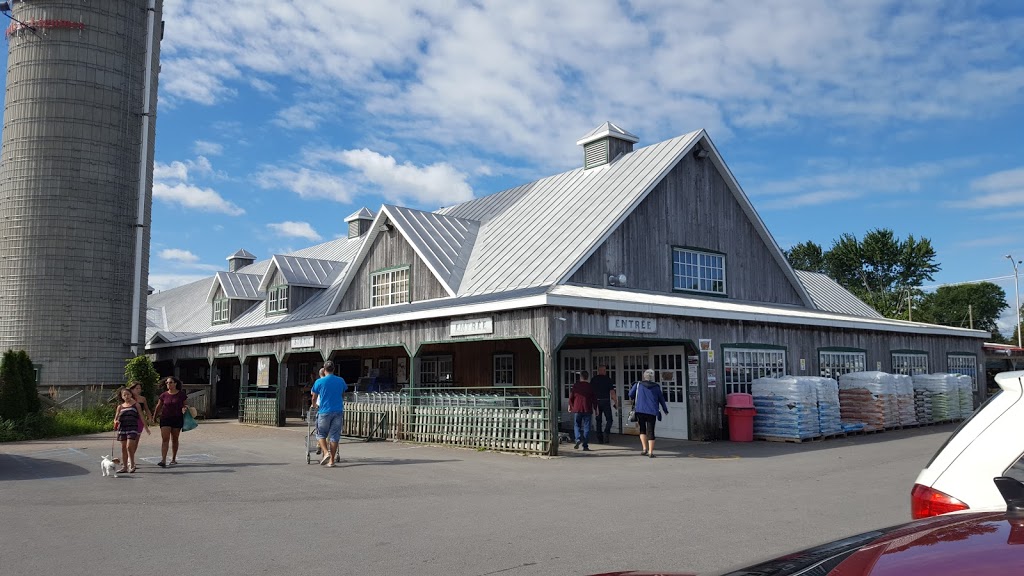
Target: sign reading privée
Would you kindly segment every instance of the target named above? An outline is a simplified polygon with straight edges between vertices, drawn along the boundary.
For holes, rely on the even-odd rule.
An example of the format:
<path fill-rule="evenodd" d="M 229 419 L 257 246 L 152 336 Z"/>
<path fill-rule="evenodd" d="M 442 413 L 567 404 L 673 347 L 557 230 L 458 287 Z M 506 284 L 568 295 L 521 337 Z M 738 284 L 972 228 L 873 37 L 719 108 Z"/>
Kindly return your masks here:
<path fill-rule="evenodd" d="M 217 349 L 217 355 L 227 355 L 235 353 L 235 347 L 234 343 L 228 343 L 226 344 L 220 344 Z"/>
<path fill-rule="evenodd" d="M 650 333 L 657 333 L 657 320 L 654 318 L 649 318 L 626 316 L 608 316 L 608 330 L 615 332 Z"/>
<path fill-rule="evenodd" d="M 450 337 L 477 335 L 493 334 L 493 322 L 491 317 L 485 317 L 483 318 L 463 319 L 450 321 Z"/>
<path fill-rule="evenodd" d="M 315 343 L 314 336 L 312 335 L 306 335 L 302 336 L 295 336 L 291 338 L 291 348 L 294 349 L 310 348 L 314 347 Z"/>

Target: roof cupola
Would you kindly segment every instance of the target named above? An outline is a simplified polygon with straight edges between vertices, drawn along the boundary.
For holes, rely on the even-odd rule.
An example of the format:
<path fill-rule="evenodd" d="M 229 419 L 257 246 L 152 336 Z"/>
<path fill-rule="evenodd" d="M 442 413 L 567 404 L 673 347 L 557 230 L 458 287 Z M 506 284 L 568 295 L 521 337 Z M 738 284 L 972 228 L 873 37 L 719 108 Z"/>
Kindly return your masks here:
<path fill-rule="evenodd" d="M 584 168 L 586 169 L 610 163 L 623 154 L 633 152 L 633 144 L 639 141 L 638 137 L 610 122 L 606 122 L 577 141 L 576 144 L 584 147 Z"/>

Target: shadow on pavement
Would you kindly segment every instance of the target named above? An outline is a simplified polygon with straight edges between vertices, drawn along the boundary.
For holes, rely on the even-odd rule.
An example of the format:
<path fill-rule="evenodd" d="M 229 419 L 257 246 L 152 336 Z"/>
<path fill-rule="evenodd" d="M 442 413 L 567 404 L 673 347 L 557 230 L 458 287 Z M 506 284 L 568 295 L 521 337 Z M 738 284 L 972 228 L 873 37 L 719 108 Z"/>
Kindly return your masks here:
<path fill-rule="evenodd" d="M 36 480 L 88 475 L 89 471 L 82 466 L 59 460 L 36 458 L 20 455 L 0 454 L 0 481 Z M 95 466 L 95 471 L 99 471 L 99 460 L 97 459 Z"/>
<path fill-rule="evenodd" d="M 440 460 L 432 459 L 370 459 L 346 460 L 343 458 L 341 462 L 334 466 L 344 468 L 351 467 L 377 465 L 404 465 L 427 464 L 458 462 L 461 460 L 451 459 Z"/>

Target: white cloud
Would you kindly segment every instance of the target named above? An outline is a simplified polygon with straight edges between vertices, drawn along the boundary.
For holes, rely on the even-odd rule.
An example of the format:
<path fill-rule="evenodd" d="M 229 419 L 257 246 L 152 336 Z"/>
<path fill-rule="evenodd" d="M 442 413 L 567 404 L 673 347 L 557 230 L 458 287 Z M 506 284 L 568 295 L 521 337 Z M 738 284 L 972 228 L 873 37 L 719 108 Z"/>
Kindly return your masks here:
<path fill-rule="evenodd" d="M 210 176 L 214 171 L 207 157 L 199 156 L 196 160 L 184 162 L 174 161 L 169 164 L 155 162 L 154 169 L 153 198 L 184 207 L 209 212 L 218 212 L 236 216 L 245 213 L 244 209 L 225 199 L 215 190 L 198 186 L 190 183 L 191 172 Z"/>
<path fill-rule="evenodd" d="M 829 204 L 846 200 L 856 199 L 862 195 L 854 191 L 832 190 L 826 190 L 799 194 L 769 201 L 763 205 L 765 209 L 786 209 Z"/>
<path fill-rule="evenodd" d="M 991 174 L 975 180 L 970 183 L 970 189 L 976 193 L 973 197 L 948 203 L 949 207 L 962 208 L 987 209 L 998 208 L 1015 208 L 1024 204 L 1024 168 L 1017 168 Z"/>
<path fill-rule="evenodd" d="M 359 172 L 362 178 L 381 190 L 382 194 L 390 200 L 399 203 L 410 200 L 420 205 L 448 205 L 467 201 L 473 198 L 473 190 L 466 181 L 467 175 L 460 172 L 447 163 L 438 163 L 422 167 L 418 167 L 408 163 L 399 164 L 392 156 L 386 156 L 366 149 L 342 151 L 337 158 L 345 165 Z"/>
<path fill-rule="evenodd" d="M 312 130 L 316 129 L 319 125 L 328 115 L 331 111 L 331 105 L 326 103 L 319 103 L 307 102 L 293 105 L 278 112 L 273 122 L 277 126 L 288 129 L 297 129 Z"/>
<path fill-rule="evenodd" d="M 349 186 L 342 177 L 325 172 L 306 168 L 293 169 L 266 167 L 255 175 L 256 183 L 262 188 L 267 189 L 282 188 L 293 192 L 305 199 L 324 198 L 347 204 L 352 201 L 352 193 Z"/>
<path fill-rule="evenodd" d="M 196 153 L 202 156 L 217 156 L 223 154 L 223 145 L 218 143 L 201 140 L 197 140 L 194 144 L 193 149 Z"/>
<path fill-rule="evenodd" d="M 702 126 L 721 136 L 734 127 L 774 127 L 805 119 L 843 126 L 971 117 L 1010 106 L 1024 88 L 1016 41 L 1024 32 L 1024 19 L 1005 14 L 984 14 L 952 1 L 905 5 L 892 1 L 840 0 L 828 3 L 731 0 L 705 4 L 679 3 L 574 2 L 446 3 L 410 0 L 383 3 L 282 0 L 257 11 L 241 0 L 220 0 L 195 11 L 189 3 L 170 0 L 164 8 L 168 27 L 163 46 L 161 96 L 210 104 L 233 99 L 235 82 L 268 88 L 265 78 L 290 80 L 301 87 L 366 99 L 365 111 L 390 127 L 394 139 L 487 146 L 511 157 L 558 163 L 576 160 L 575 139 L 605 119 L 615 120 L 650 142 Z M 323 121 L 323 113 L 298 102 L 277 119 L 298 128 Z"/>
<path fill-rule="evenodd" d="M 268 223 L 267 226 L 279 236 L 301 238 L 313 241 L 321 240 L 321 236 L 317 233 L 309 223 L 305 222 L 286 221 L 278 223 Z"/>
<path fill-rule="evenodd" d="M 210 275 L 157 273 L 148 275 L 148 284 L 158 291 L 166 290 L 194 282 L 209 278 Z"/>
<path fill-rule="evenodd" d="M 193 253 L 187 250 L 177 249 L 164 249 L 159 252 L 159 256 L 161 259 L 174 261 L 184 264 L 193 264 L 199 262 L 199 257 Z"/>

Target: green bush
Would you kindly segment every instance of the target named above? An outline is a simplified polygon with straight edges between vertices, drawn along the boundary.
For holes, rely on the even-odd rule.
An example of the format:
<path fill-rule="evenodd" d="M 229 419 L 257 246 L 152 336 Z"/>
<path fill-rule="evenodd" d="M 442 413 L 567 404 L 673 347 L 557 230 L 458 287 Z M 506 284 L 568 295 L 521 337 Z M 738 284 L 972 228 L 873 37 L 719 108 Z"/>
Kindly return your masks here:
<path fill-rule="evenodd" d="M 63 410 L 52 413 L 42 412 L 27 415 L 19 419 L 0 420 L 0 442 L 6 442 L 107 432 L 113 430 L 114 405 L 98 406 L 81 410 Z"/>
<path fill-rule="evenodd" d="M 124 372 L 126 386 L 131 381 L 136 380 L 142 383 L 142 391 L 147 400 L 147 404 L 151 407 L 155 406 L 157 388 L 160 375 L 155 369 L 150 359 L 144 355 L 140 355 L 127 361 Z"/>
<path fill-rule="evenodd" d="M 41 405 L 35 377 L 35 369 L 29 356 L 23 349 L 16 353 L 14 358 L 25 396 L 26 409 L 27 413 L 35 413 L 41 411 Z"/>
<path fill-rule="evenodd" d="M 27 410 L 25 395 L 18 364 L 16 360 L 17 353 L 12 350 L 7 350 L 0 361 L 0 419 L 19 421 L 26 416 Z"/>

